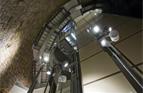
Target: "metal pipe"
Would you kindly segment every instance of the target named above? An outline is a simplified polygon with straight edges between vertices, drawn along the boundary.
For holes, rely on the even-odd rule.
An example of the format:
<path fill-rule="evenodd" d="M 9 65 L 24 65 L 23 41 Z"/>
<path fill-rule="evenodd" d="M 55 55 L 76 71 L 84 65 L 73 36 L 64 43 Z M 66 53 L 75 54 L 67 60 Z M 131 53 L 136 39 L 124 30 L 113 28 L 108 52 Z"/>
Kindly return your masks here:
<path fill-rule="evenodd" d="M 82 86 L 82 78 L 81 73 L 82 75 L 81 70 L 80 61 L 79 56 L 79 52 L 76 52 L 76 56 L 77 64 L 77 68 L 78 80 L 78 84 L 79 92 L 77 93 L 83 93 Z"/>
<path fill-rule="evenodd" d="M 135 64 L 126 56 L 125 55 L 125 54 L 120 51 L 120 50 L 116 48 L 125 59 L 133 66 L 135 66 L 135 67 L 134 68 L 139 72 L 142 74 L 143 74 L 143 72 L 137 65 L 136 67 Z"/>
<path fill-rule="evenodd" d="M 44 66 L 45 65 L 42 65 L 39 70 L 36 76 L 35 77 L 34 82 L 33 80 L 32 84 L 29 89 L 27 93 L 32 93 L 34 89 L 36 84 L 37 84 L 37 79 L 40 73 Z"/>
<path fill-rule="evenodd" d="M 114 61 L 115 63 L 119 68 L 125 76 L 127 79 L 137 92 L 138 93 L 142 93 L 143 87 L 143 80 L 141 76 L 136 72 L 135 73 L 134 69 L 132 69 L 121 54 L 120 51 L 117 50 L 116 47 L 111 44 L 111 45 L 107 47 L 103 47 L 103 48 L 111 57 Z"/>

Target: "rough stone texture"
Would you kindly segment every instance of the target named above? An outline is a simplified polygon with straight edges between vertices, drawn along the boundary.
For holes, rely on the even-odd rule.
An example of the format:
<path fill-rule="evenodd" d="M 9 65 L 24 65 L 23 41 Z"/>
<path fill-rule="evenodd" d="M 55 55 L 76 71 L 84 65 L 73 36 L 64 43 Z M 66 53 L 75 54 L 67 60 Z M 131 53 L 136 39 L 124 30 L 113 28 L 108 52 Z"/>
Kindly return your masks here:
<path fill-rule="evenodd" d="M 0 0 L 0 93 L 6 93 L 14 84 L 17 80 L 22 82 L 22 83 L 28 87 L 31 83 L 32 71 L 32 61 L 33 57 L 32 52 L 32 43 L 35 37 L 42 26 L 51 16 L 54 11 L 60 6 L 68 0 Z"/>

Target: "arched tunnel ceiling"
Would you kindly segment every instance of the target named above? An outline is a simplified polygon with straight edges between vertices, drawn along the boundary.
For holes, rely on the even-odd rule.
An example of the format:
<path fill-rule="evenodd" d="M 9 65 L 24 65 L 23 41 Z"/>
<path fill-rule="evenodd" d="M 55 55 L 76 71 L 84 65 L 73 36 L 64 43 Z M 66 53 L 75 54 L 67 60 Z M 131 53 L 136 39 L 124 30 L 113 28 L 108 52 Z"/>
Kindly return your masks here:
<path fill-rule="evenodd" d="M 32 61 L 33 57 L 32 50 L 32 43 L 34 38 L 37 34 L 42 26 L 54 12 L 57 9 L 68 0 L 0 0 L 0 89 L 1 87 L 0 92 L 4 93 L 4 91 L 9 90 L 17 80 L 21 82 L 28 87 L 31 82 L 32 76 Z"/>

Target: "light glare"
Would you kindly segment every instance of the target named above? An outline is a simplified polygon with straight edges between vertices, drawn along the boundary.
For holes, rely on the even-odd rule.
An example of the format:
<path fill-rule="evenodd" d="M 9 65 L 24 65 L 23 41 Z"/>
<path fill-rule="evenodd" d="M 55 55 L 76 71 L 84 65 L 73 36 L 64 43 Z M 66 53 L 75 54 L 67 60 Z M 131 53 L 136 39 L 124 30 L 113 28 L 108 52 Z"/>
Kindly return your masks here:
<path fill-rule="evenodd" d="M 99 26 L 95 26 L 94 28 L 93 26 L 93 30 L 95 33 L 99 33 L 100 31 L 100 30 Z"/>
<path fill-rule="evenodd" d="M 77 50 L 77 47 L 75 45 L 74 50 Z"/>
<path fill-rule="evenodd" d="M 99 14 L 102 13 L 102 9 L 95 9 L 95 13 Z"/>
<path fill-rule="evenodd" d="M 69 43 L 71 41 L 69 37 L 66 37 L 66 39 Z"/>
<path fill-rule="evenodd" d="M 75 34 L 71 33 L 71 35 L 76 41 L 76 37 Z"/>
<path fill-rule="evenodd" d="M 88 34 L 90 31 L 88 28 L 87 30 Z"/>
<path fill-rule="evenodd" d="M 51 71 L 47 71 L 47 74 L 50 75 L 51 75 Z"/>
<path fill-rule="evenodd" d="M 42 59 L 46 62 L 50 61 L 49 60 L 49 54 L 48 53 L 44 53 L 44 58 Z"/>
<path fill-rule="evenodd" d="M 95 11 L 94 15 L 96 16 L 97 14 Z"/>
<path fill-rule="evenodd" d="M 39 56 L 40 61 L 42 58 L 42 56 Z"/>
<path fill-rule="evenodd" d="M 108 46 L 108 41 L 106 39 L 102 39 L 100 42 L 102 47 L 104 47 Z"/>
<path fill-rule="evenodd" d="M 109 29 L 110 33 L 112 31 L 112 27 L 109 27 L 108 31 Z"/>
<path fill-rule="evenodd" d="M 64 67 L 67 67 L 68 66 L 68 62 L 67 61 L 64 65 Z"/>

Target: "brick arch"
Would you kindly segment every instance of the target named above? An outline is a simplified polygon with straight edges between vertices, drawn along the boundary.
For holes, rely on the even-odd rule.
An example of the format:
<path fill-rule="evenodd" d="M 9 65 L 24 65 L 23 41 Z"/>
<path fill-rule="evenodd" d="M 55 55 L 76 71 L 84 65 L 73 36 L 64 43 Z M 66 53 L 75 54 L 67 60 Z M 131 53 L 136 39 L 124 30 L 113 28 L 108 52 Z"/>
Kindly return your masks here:
<path fill-rule="evenodd" d="M 32 43 L 34 39 L 39 31 L 41 27 L 50 17 L 54 11 L 67 1 L 67 0 L 19 0 L 0 0 L 0 7 L 1 5 L 0 12 L 0 50 L 1 54 L 0 61 L 0 87 L 1 88 L 0 93 L 5 93 L 9 91 L 15 83 L 18 80 L 24 83 L 24 85 L 28 86 L 31 84 L 32 76 L 32 64 L 33 60 L 32 47 Z M 17 46 L 17 49 L 13 48 Z"/>

